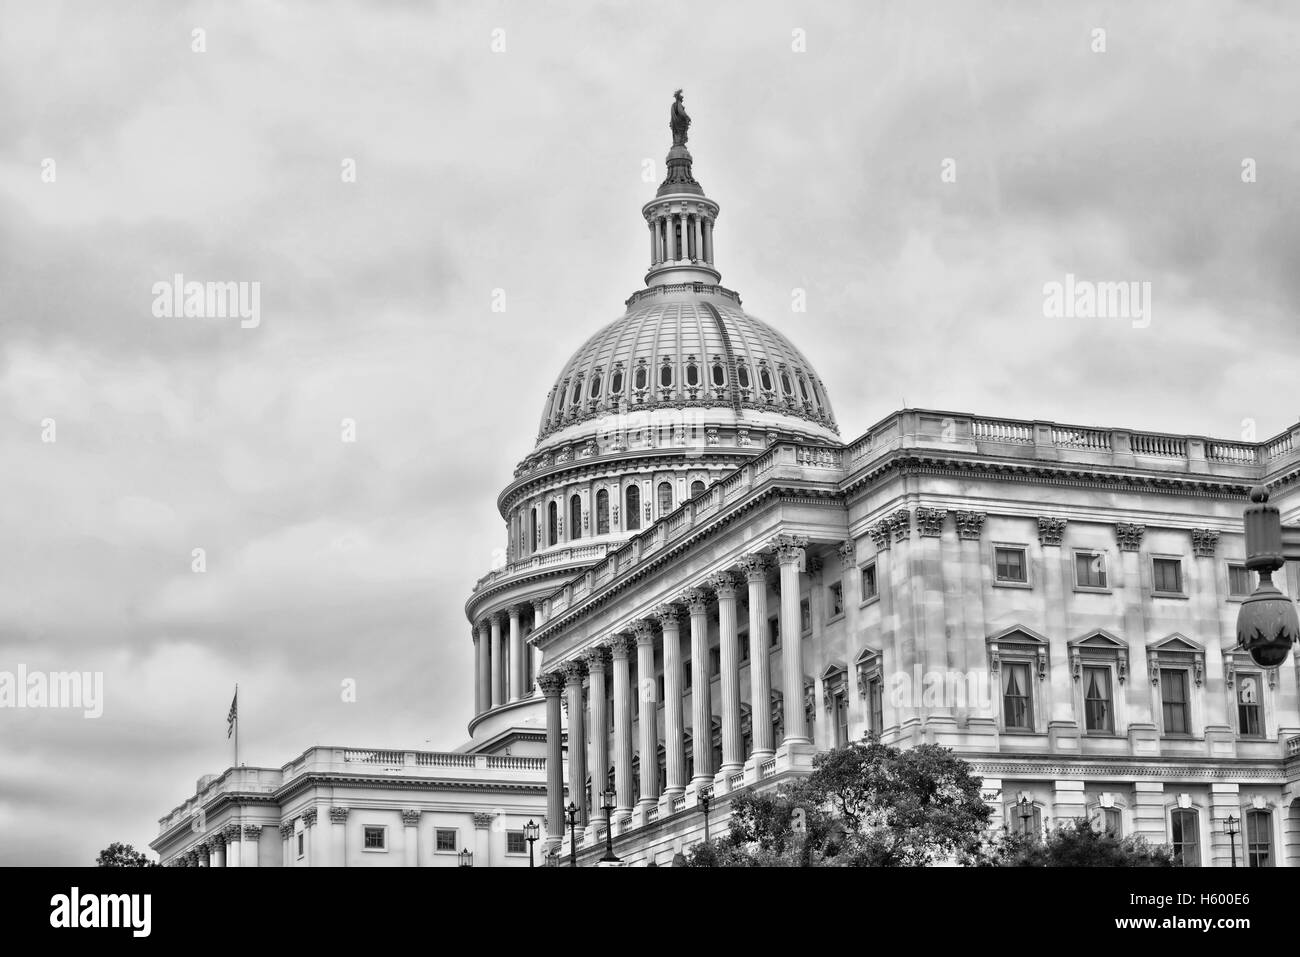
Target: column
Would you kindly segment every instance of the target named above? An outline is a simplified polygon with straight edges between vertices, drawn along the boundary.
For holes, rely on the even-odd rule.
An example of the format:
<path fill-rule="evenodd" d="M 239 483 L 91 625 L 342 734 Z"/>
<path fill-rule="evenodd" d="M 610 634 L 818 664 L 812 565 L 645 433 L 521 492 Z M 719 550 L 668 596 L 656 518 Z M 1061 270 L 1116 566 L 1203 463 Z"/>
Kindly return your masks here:
<path fill-rule="evenodd" d="M 694 236 L 694 244 L 695 260 L 704 260 L 703 246 L 702 227 L 701 216 L 697 213 L 692 218 L 692 225 Z"/>
<path fill-rule="evenodd" d="M 330 825 L 331 861 L 332 866 L 347 867 L 346 830 L 346 823 L 349 813 L 349 807 L 329 807 Z"/>
<path fill-rule="evenodd" d="M 294 826 L 291 821 L 290 823 L 280 825 L 280 834 L 282 841 L 282 866 L 286 867 L 290 867 L 294 865 L 293 847 L 294 830 Z"/>
<path fill-rule="evenodd" d="M 676 217 L 675 214 L 669 214 L 666 218 L 666 244 L 668 261 L 672 262 L 678 259 L 677 240 L 675 224 Z"/>
<path fill-rule="evenodd" d="M 601 793 L 606 789 L 609 769 L 609 719 L 606 692 L 606 679 L 609 666 L 609 652 L 603 647 L 597 647 L 583 656 L 588 668 L 589 682 L 588 696 L 590 719 L 589 735 L 590 739 L 591 817 L 608 825 L 601 807 Z"/>
<path fill-rule="evenodd" d="M 212 836 L 212 859 L 211 866 L 224 868 L 226 865 L 226 855 L 224 833 L 219 832 Z"/>
<path fill-rule="evenodd" d="M 481 657 L 479 661 L 478 682 L 478 695 L 481 706 L 480 713 L 489 710 L 492 705 L 491 674 L 492 655 L 487 620 L 482 620 L 478 626 L 478 644 L 481 651 Z"/>
<path fill-rule="evenodd" d="M 558 673 L 553 672 L 540 675 L 538 682 L 545 700 L 547 807 L 546 815 L 547 827 L 546 842 L 543 846 L 544 852 L 549 852 L 560 845 L 562 839 L 564 815 L 564 790 L 561 694 L 565 685 L 564 677 Z"/>
<path fill-rule="evenodd" d="M 491 840 L 491 829 L 493 822 L 493 814 L 484 812 L 473 813 L 473 821 L 475 832 L 473 846 L 473 867 L 492 867 Z"/>
<path fill-rule="evenodd" d="M 711 579 L 709 583 L 717 595 L 719 611 L 721 682 L 721 704 L 723 759 L 721 770 L 725 775 L 743 769 L 744 757 L 740 721 L 739 651 L 736 612 L 736 579 L 730 572 L 724 572 Z"/>
<path fill-rule="evenodd" d="M 748 584 L 748 608 L 750 655 L 751 706 L 751 724 L 753 736 L 753 750 L 749 764 L 756 765 L 774 754 L 775 745 L 772 739 L 770 658 L 767 630 L 767 595 L 766 588 L 768 560 L 763 554 L 752 554 L 742 558 L 739 564 Z"/>
<path fill-rule="evenodd" d="M 210 866 L 210 847 L 207 841 L 201 841 L 195 845 L 193 850 L 196 855 L 196 867 L 206 867 Z"/>
<path fill-rule="evenodd" d="M 711 265 L 714 261 L 713 238 L 713 220 L 711 216 L 704 220 L 703 228 L 704 246 L 704 257 L 706 262 Z"/>
<path fill-rule="evenodd" d="M 682 697 L 682 671 L 679 626 L 680 607 L 673 604 L 665 604 L 655 611 L 663 632 L 664 684 L 664 730 L 666 757 L 667 785 L 664 792 L 665 797 L 674 798 L 683 794 L 685 787 L 685 766 Z M 657 772 L 657 754 L 655 762 Z"/>
<path fill-rule="evenodd" d="M 242 866 L 242 852 L 241 829 L 238 824 L 231 823 L 225 826 L 222 832 L 226 844 L 225 867 L 237 867 Z"/>
<path fill-rule="evenodd" d="M 632 772 L 633 749 L 632 732 L 633 713 L 630 682 L 630 655 L 634 646 L 632 636 L 620 634 L 613 639 L 611 646 L 613 670 L 614 720 L 614 756 L 616 803 L 616 820 L 625 821 L 631 814 L 633 789 Z"/>
<path fill-rule="evenodd" d="M 712 783 L 712 726 L 711 681 L 707 624 L 707 593 L 702 589 L 689 589 L 681 596 L 690 613 L 692 696 L 692 726 L 694 765 L 691 783 L 696 789 Z"/>
<path fill-rule="evenodd" d="M 657 221 L 651 220 L 648 224 L 650 236 L 650 263 L 652 267 L 657 264 L 658 260 L 657 249 Z"/>
<path fill-rule="evenodd" d="M 587 674 L 587 665 L 580 661 L 569 661 L 562 666 L 567 681 L 569 727 L 568 740 L 569 766 L 569 801 L 578 807 L 577 825 L 584 828 L 588 821 L 586 798 L 586 738 L 583 693 L 583 682 Z M 562 816 L 561 821 L 567 820 Z"/>
<path fill-rule="evenodd" d="M 517 604 L 509 608 L 509 639 L 510 701 L 517 701 L 526 695 L 525 661 L 520 617 L 521 609 Z"/>
<path fill-rule="evenodd" d="M 402 810 L 403 831 L 404 867 L 419 867 L 419 824 L 422 813 L 418 810 Z"/>
<path fill-rule="evenodd" d="M 490 664 L 491 682 L 491 702 L 493 707 L 497 707 L 505 703 L 504 673 L 503 663 L 504 653 L 502 630 L 503 617 L 501 612 L 491 614 L 491 660 Z"/>
<path fill-rule="evenodd" d="M 472 639 L 474 647 L 474 656 L 475 670 L 474 689 L 475 701 L 474 712 L 476 716 L 484 711 L 482 695 L 482 676 L 484 672 L 484 645 L 480 635 L 480 629 L 474 628 L 472 632 Z"/>
<path fill-rule="evenodd" d="M 804 567 L 807 539 L 786 535 L 778 535 L 776 545 L 776 558 L 779 565 L 780 583 L 780 626 L 784 680 L 784 704 L 785 738 L 782 744 L 812 745 L 807 732 L 804 708 L 804 700 L 800 603 L 800 574 Z"/>
<path fill-rule="evenodd" d="M 640 794 L 639 805 L 644 809 L 657 803 L 659 795 L 658 759 L 657 683 L 655 677 L 653 628 L 648 621 L 640 621 L 635 626 L 634 634 L 636 639 L 639 713 L 640 755 Z"/>
<path fill-rule="evenodd" d="M 259 867 L 259 850 L 260 834 L 262 829 L 260 825 L 247 824 L 243 826 L 242 865 L 246 867 Z"/>
<path fill-rule="evenodd" d="M 1211 782 L 1209 807 L 1200 811 L 1201 815 L 1208 815 L 1209 846 L 1202 851 L 1201 866 L 1232 867 L 1233 842 L 1224 831 L 1224 823 L 1229 815 L 1236 817 L 1240 828 L 1235 840 L 1236 867 L 1246 867 L 1246 859 L 1243 851 L 1246 834 L 1245 816 L 1241 807 L 1240 786 L 1237 782 Z M 1286 813 L 1285 807 L 1274 808 L 1274 814 Z M 1278 854 L 1274 856 L 1275 864 L 1285 863 Z"/>
<path fill-rule="evenodd" d="M 319 830 L 317 826 L 318 812 L 314 806 L 305 810 L 302 815 L 305 853 L 305 867 L 322 866 L 325 862 L 322 854 L 316 844 L 319 839 Z"/>

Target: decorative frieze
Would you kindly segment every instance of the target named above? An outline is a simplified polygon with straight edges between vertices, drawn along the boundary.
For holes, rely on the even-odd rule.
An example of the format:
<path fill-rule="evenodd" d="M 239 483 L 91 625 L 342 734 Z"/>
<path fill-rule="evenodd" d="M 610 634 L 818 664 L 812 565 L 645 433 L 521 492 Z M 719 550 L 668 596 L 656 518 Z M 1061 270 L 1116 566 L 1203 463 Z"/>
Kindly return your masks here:
<path fill-rule="evenodd" d="M 1216 551 L 1220 533 L 1217 529 L 1193 528 L 1191 534 L 1194 557 L 1213 557 Z"/>
<path fill-rule="evenodd" d="M 1118 546 L 1121 551 L 1139 551 L 1145 531 L 1145 526 L 1131 523 L 1116 523 L 1115 527 Z"/>
<path fill-rule="evenodd" d="M 1038 516 L 1037 520 L 1038 528 L 1038 536 L 1040 544 L 1045 547 L 1060 547 L 1064 531 L 1068 521 L 1062 518 Z"/>
<path fill-rule="evenodd" d="M 982 528 L 986 518 L 986 513 L 973 511 L 959 511 L 954 512 L 955 521 L 959 539 L 964 540 L 980 540 L 982 532 Z"/>

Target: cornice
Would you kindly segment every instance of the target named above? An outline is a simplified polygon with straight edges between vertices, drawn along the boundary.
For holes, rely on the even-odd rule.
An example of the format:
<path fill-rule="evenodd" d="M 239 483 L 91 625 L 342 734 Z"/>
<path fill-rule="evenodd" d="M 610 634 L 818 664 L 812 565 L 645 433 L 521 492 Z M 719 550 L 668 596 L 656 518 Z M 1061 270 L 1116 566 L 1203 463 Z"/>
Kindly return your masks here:
<path fill-rule="evenodd" d="M 1287 783 L 1283 758 L 1258 760 L 1224 759 L 1211 763 L 1203 761 L 1173 759 L 1167 763 L 1154 763 L 1148 758 L 1092 756 L 1072 762 L 1060 754 L 1048 756 L 1018 755 L 996 755 L 985 752 L 978 755 L 958 753 L 970 765 L 973 773 L 987 777 L 1005 777 L 1011 775 L 1038 775 L 1067 778 L 1132 779 L 1203 779 L 1226 780 L 1242 778 L 1264 783 Z"/>

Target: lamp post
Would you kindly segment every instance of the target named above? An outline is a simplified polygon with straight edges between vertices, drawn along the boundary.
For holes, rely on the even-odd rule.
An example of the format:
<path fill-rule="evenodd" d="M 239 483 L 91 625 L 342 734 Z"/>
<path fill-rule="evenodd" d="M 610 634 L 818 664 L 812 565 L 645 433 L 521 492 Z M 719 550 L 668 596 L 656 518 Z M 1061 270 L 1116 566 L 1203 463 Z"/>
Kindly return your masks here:
<path fill-rule="evenodd" d="M 709 786 L 703 786 L 698 793 L 698 800 L 704 814 L 705 840 L 706 844 L 710 842 L 710 827 L 709 810 L 712 797 L 712 788 Z"/>
<path fill-rule="evenodd" d="M 1236 867 L 1235 850 L 1235 838 L 1240 829 L 1238 819 L 1233 815 L 1229 815 L 1224 822 L 1224 831 L 1230 838 L 1231 862 L 1231 867 Z"/>
<path fill-rule="evenodd" d="M 459 862 L 459 866 L 463 868 L 468 867 L 473 867 L 473 853 L 467 849 L 463 849 L 458 856 Z"/>
<path fill-rule="evenodd" d="M 1030 835 L 1030 821 L 1033 815 L 1033 804 L 1027 796 L 1022 796 L 1018 803 L 1019 813 L 1022 823 L 1022 834 Z"/>
<path fill-rule="evenodd" d="M 1255 663 L 1266 668 L 1275 668 L 1285 662 L 1292 644 L 1300 640 L 1300 618 L 1293 603 L 1277 589 L 1272 580 L 1273 572 L 1283 568 L 1287 560 L 1300 560 L 1300 526 L 1282 526 L 1278 507 L 1268 504 L 1269 494 L 1265 486 L 1256 486 L 1249 492 L 1250 503 L 1244 512 L 1247 569 L 1259 572 L 1259 583 L 1254 592 L 1243 601 L 1238 613 L 1237 630 L 1238 647 L 1247 651 Z"/>
<path fill-rule="evenodd" d="M 578 811 L 576 804 L 571 800 L 565 811 L 566 817 L 570 832 L 570 841 L 571 845 L 570 856 L 570 867 L 576 867 L 576 851 L 575 828 Z"/>
<path fill-rule="evenodd" d="M 600 859 L 600 863 L 618 863 L 621 859 L 614 854 L 612 846 L 612 812 L 616 806 L 616 795 L 613 790 L 602 792 L 602 808 L 605 812 L 606 820 L 606 854 Z"/>
<path fill-rule="evenodd" d="M 524 827 L 525 838 L 528 842 L 529 850 L 530 868 L 534 867 L 534 844 L 539 838 L 539 827 L 531 818 Z"/>

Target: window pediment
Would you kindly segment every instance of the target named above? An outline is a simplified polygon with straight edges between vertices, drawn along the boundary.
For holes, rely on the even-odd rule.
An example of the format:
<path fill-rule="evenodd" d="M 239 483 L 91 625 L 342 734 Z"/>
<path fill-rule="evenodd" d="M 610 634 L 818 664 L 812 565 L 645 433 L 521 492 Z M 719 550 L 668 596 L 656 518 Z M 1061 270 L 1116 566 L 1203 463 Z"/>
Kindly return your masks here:
<path fill-rule="evenodd" d="M 1126 683 L 1129 667 L 1129 645 L 1117 636 L 1103 629 L 1099 629 L 1067 643 L 1070 659 L 1071 674 L 1074 680 L 1081 680 L 1083 664 L 1089 661 L 1115 662 L 1116 667 L 1116 679 L 1121 684 Z"/>
<path fill-rule="evenodd" d="M 1205 652 L 1204 647 L 1179 633 L 1175 633 L 1147 646 L 1148 665 L 1152 685 L 1160 684 L 1160 668 L 1183 666 L 1190 669 L 1195 684 L 1199 687 L 1204 683 L 1205 661 Z"/>
<path fill-rule="evenodd" d="M 1030 629 L 1017 625 L 1005 629 L 986 638 L 986 642 L 990 671 L 995 673 L 1000 672 L 1002 661 L 1032 662 L 1036 666 L 1039 679 L 1046 680 L 1050 665 L 1049 645 L 1045 637 Z"/>

